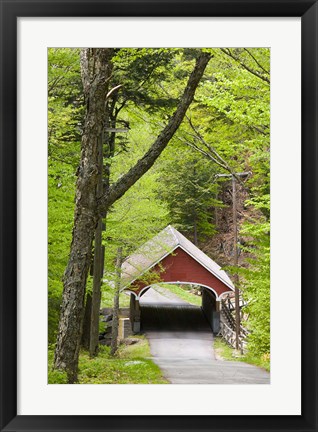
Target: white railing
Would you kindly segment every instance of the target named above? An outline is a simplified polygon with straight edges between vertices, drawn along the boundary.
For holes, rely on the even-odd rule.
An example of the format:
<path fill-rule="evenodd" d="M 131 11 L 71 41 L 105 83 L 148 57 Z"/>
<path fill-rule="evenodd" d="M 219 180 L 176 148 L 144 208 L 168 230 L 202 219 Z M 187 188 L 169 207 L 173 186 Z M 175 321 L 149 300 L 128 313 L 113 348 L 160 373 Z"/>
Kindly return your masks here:
<path fill-rule="evenodd" d="M 231 347 L 236 348 L 236 334 L 225 322 L 221 320 L 220 323 L 220 333 L 223 338 Z M 244 355 L 247 351 L 247 343 L 245 339 L 245 335 L 240 334 L 242 335 L 239 338 L 239 349 Z"/>

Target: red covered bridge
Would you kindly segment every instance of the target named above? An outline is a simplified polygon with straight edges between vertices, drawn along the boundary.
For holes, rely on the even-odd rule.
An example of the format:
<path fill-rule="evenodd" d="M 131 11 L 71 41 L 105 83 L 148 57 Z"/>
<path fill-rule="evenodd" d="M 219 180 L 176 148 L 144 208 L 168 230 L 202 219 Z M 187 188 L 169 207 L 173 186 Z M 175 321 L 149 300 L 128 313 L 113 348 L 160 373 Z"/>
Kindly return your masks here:
<path fill-rule="evenodd" d="M 151 286 L 159 283 L 199 285 L 202 289 L 202 309 L 210 324 L 213 332 L 217 333 L 219 329 L 220 309 L 219 305 L 222 295 L 234 291 L 234 286 L 227 274 L 216 263 L 173 227 L 169 225 L 155 237 L 143 245 L 133 254 L 126 259 L 122 266 L 122 287 L 131 293 L 130 312 L 132 325 L 134 332 L 140 332 L 140 312 L 139 299 Z"/>

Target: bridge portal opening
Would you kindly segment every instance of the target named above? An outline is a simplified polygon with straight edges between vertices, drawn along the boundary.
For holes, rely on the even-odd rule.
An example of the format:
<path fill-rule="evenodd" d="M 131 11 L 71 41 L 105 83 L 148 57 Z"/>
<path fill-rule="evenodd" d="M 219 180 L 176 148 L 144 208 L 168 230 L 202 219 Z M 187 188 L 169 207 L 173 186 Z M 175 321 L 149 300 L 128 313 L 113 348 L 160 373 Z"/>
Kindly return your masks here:
<path fill-rule="evenodd" d="M 220 320 L 219 303 L 214 292 L 206 287 L 194 284 L 179 283 L 160 283 L 147 286 L 139 293 L 138 298 L 133 292 L 131 295 L 131 302 L 130 307 L 132 328 L 135 333 L 151 330 L 162 331 L 168 330 L 179 331 L 187 331 L 206 330 L 218 334 L 220 327 Z"/>

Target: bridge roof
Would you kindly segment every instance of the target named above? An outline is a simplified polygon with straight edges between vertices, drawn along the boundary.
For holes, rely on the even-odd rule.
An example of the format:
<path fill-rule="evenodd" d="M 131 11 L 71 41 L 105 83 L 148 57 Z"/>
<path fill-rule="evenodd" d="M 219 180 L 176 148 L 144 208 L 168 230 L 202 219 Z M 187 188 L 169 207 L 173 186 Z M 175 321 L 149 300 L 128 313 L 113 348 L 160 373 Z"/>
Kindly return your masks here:
<path fill-rule="evenodd" d="M 225 271 L 214 261 L 209 257 L 171 225 L 169 225 L 157 235 L 137 249 L 133 254 L 126 258 L 122 265 L 122 286 L 126 288 L 142 275 L 153 267 L 179 247 L 187 253 L 200 264 L 232 290 L 234 285 Z"/>

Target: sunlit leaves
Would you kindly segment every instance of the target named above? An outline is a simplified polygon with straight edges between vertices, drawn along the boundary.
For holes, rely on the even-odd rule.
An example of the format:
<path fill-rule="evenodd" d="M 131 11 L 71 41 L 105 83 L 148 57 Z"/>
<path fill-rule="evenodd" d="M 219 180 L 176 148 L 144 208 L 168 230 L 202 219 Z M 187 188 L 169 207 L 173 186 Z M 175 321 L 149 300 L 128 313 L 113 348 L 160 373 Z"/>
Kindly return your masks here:
<path fill-rule="evenodd" d="M 244 298 L 249 302 L 244 311 L 250 315 L 247 324 L 251 332 L 248 341 L 248 347 L 250 352 L 257 357 L 270 353 L 270 237 L 269 235 L 270 227 L 268 222 L 264 221 L 253 224 L 246 224 L 242 230 L 242 234 L 247 235 L 252 239 L 247 247 L 251 254 L 250 265 L 248 269 L 240 269 L 241 281 L 241 287 Z"/>

